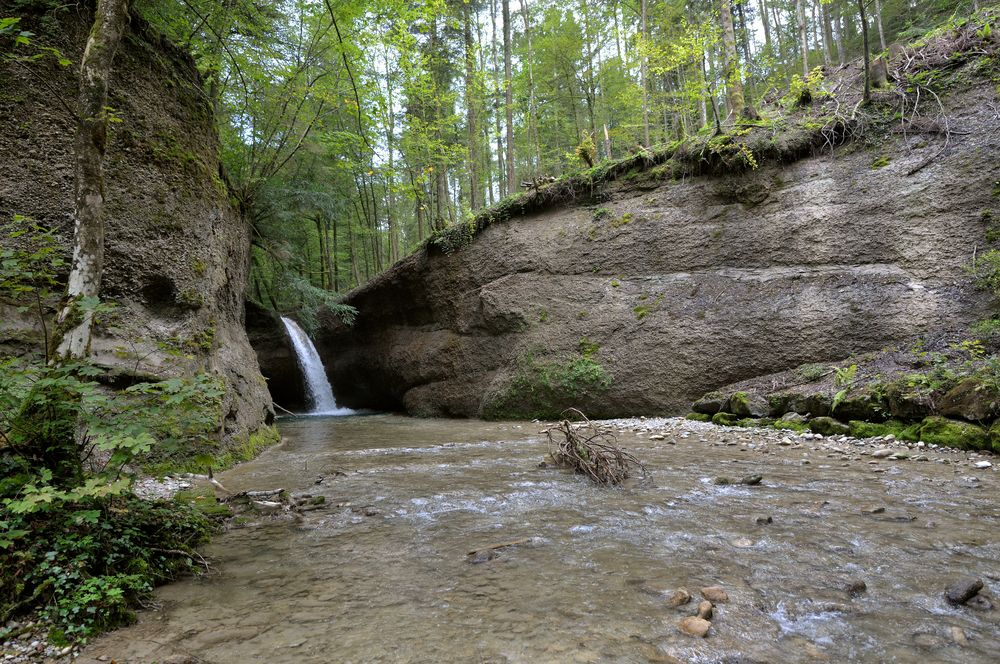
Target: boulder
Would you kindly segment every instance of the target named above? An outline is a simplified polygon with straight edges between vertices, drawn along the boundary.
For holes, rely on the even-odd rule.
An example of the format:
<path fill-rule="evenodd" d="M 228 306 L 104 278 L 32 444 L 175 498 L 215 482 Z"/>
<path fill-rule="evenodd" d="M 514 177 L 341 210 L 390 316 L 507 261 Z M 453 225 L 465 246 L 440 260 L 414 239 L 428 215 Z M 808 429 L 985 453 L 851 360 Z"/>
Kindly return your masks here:
<path fill-rule="evenodd" d="M 892 417 L 896 418 L 916 420 L 927 416 L 933 413 L 933 404 L 929 395 L 921 394 L 910 389 L 906 385 L 896 382 L 886 386 L 885 392 L 886 404 Z M 867 418 L 854 418 L 858 419 L 869 419 Z"/>
<path fill-rule="evenodd" d="M 941 415 L 979 422 L 995 418 L 1000 410 L 1000 395 L 994 390 L 975 377 L 970 377 L 961 382 L 949 391 L 939 400 L 938 410 Z"/>
<path fill-rule="evenodd" d="M 832 403 L 832 397 L 828 394 L 820 392 L 814 393 L 796 393 L 790 394 L 785 406 L 786 412 L 794 412 L 806 416 L 826 416 L 831 413 Z"/>
<path fill-rule="evenodd" d="M 719 412 L 714 415 L 711 420 L 715 424 L 725 426 L 735 426 L 740 419 L 739 416 L 724 412 Z"/>
<path fill-rule="evenodd" d="M 722 392 L 709 392 L 701 397 L 700 399 L 692 404 L 692 409 L 694 413 L 703 414 L 710 416 L 722 411 L 728 399 Z"/>
<path fill-rule="evenodd" d="M 815 417 L 808 423 L 811 431 L 824 435 L 846 435 L 850 434 L 851 430 L 849 426 L 831 417 Z"/>
<path fill-rule="evenodd" d="M 769 405 L 767 399 L 763 396 L 754 392 L 744 392 L 740 391 L 733 394 L 730 398 L 727 410 L 730 412 L 743 418 L 762 418 L 769 414 Z"/>
<path fill-rule="evenodd" d="M 929 416 L 923 420 L 920 430 L 920 439 L 928 443 L 943 445 L 963 449 L 988 449 L 990 445 L 990 440 L 985 429 L 977 425 L 961 421 L 949 419 L 939 416 Z"/>

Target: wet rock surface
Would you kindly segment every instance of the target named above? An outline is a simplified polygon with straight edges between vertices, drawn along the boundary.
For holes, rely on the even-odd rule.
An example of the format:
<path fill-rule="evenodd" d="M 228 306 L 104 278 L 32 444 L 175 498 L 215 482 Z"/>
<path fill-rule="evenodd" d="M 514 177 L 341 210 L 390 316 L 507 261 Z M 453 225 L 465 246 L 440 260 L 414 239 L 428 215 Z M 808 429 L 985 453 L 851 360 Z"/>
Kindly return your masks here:
<path fill-rule="evenodd" d="M 428 421 L 374 415 L 366 418 L 289 420 L 282 425 L 287 443 L 218 478 L 231 491 L 283 486 L 294 495 L 325 495 L 327 508 L 288 522 L 266 517 L 220 536 L 205 553 L 216 563 L 212 576 L 173 583 L 156 591 L 161 610 L 142 614 L 140 623 L 92 643 L 77 661 L 151 662 L 191 653 L 217 664 L 253 661 L 326 663 L 332 651 L 343 661 L 655 661 L 758 662 L 939 661 L 992 664 L 1000 644 L 1000 611 L 950 605 L 943 590 L 969 575 L 984 582 L 976 597 L 995 597 L 999 587 L 1000 519 L 996 509 L 1000 470 L 975 468 L 972 453 L 924 446 L 928 461 L 872 459 L 875 449 L 912 450 L 905 442 L 722 427 L 672 418 L 616 421 L 619 442 L 647 464 L 648 478 L 620 489 L 606 490 L 564 470 L 536 466 L 548 449 L 541 431 L 547 424 Z M 474 548 L 526 539 L 533 544 L 504 548 L 499 559 L 470 566 L 466 553 Z M 680 620 L 695 619 L 702 601 L 714 604 L 710 627 L 701 638 L 680 630 Z M 715 485 L 718 476 L 764 476 L 761 485 Z M 678 589 L 689 589 L 699 600 L 671 607 L 669 600 Z M 701 595 L 715 585 L 729 598 L 721 604 Z M 763 512 L 775 518 L 764 528 L 753 521 Z"/>

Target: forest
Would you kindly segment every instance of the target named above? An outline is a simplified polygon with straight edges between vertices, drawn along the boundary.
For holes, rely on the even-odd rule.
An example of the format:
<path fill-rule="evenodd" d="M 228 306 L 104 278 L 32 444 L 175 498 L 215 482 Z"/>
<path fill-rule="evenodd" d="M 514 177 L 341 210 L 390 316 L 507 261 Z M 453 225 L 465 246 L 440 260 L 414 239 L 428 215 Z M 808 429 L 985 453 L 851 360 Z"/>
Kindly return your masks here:
<path fill-rule="evenodd" d="M 206 81 L 223 140 L 223 161 L 242 205 L 248 210 L 255 230 L 251 295 L 259 304 L 283 311 L 330 300 L 323 293 L 343 293 L 368 281 L 443 228 L 466 222 L 475 212 L 541 182 L 678 141 L 725 124 L 776 122 L 789 102 L 788 90 L 808 86 L 861 54 L 867 26 L 870 57 L 886 52 L 888 43 L 913 40 L 963 7 L 938 0 L 875 0 L 863 20 L 864 5 L 846 0 L 749 0 L 742 2 L 587 2 L 536 1 L 322 2 L 271 3 L 198 1 L 159 2 L 140 1 L 132 8 L 194 54 Z"/>

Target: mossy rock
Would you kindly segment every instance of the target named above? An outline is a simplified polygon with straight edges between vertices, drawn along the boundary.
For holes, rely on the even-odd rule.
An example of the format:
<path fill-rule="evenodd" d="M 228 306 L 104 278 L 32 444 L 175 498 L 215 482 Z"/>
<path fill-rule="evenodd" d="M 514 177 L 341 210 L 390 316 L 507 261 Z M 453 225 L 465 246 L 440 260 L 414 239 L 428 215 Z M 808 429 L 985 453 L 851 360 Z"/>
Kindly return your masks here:
<path fill-rule="evenodd" d="M 901 440 L 916 441 L 920 439 L 919 435 L 921 423 L 908 424 L 899 420 L 890 420 L 880 423 L 852 420 L 849 424 L 851 435 L 858 438 L 871 438 L 892 435 Z"/>
<path fill-rule="evenodd" d="M 984 421 L 994 419 L 1000 411 L 1000 395 L 993 389 L 985 385 L 979 378 L 971 377 L 964 380 L 950 390 L 939 400 L 938 409 L 941 415 L 949 417 L 957 417 L 971 421 Z"/>
<path fill-rule="evenodd" d="M 755 427 L 762 428 L 770 427 L 775 421 L 773 418 L 745 418 L 737 421 L 736 426 L 751 428 Z"/>
<path fill-rule="evenodd" d="M 823 416 L 829 416 L 832 408 L 832 395 L 820 392 L 815 393 L 803 394 L 798 393 L 790 395 L 785 407 L 786 411 L 790 411 L 805 415 L 816 417 Z"/>
<path fill-rule="evenodd" d="M 788 393 L 776 393 L 768 396 L 767 398 L 770 416 L 780 418 L 784 414 L 788 412 L 789 408 L 787 407 L 790 396 Z"/>
<path fill-rule="evenodd" d="M 988 431 L 988 435 L 992 451 L 996 453 L 1000 454 L 1000 420 L 991 426 Z"/>
<path fill-rule="evenodd" d="M 839 420 L 846 421 L 855 420 L 873 422 L 881 422 L 886 420 L 886 414 L 889 410 L 888 405 L 878 396 L 867 394 L 860 394 L 844 398 L 836 407 L 834 411 Z"/>
<path fill-rule="evenodd" d="M 750 393 L 741 391 L 733 394 L 730 398 L 727 410 L 730 412 L 743 418 L 758 418 L 765 417 L 769 412 L 769 405 L 766 399 L 761 395 L 757 393 Z"/>
<path fill-rule="evenodd" d="M 809 423 L 782 419 L 774 421 L 771 427 L 778 430 L 795 432 L 796 433 L 804 433 L 810 431 Z"/>
<path fill-rule="evenodd" d="M 686 415 L 685 419 L 693 421 L 704 422 L 712 422 L 712 417 L 707 414 L 701 413 L 693 412 Z"/>
<path fill-rule="evenodd" d="M 964 449 L 991 449 L 990 441 L 985 429 L 977 425 L 956 420 L 952 420 L 941 416 L 929 416 L 923 420 L 920 430 L 920 438 L 929 443 Z"/>
<path fill-rule="evenodd" d="M 711 416 L 723 410 L 728 397 L 720 392 L 714 391 L 705 394 L 692 405 L 692 410 L 696 413 Z"/>
<path fill-rule="evenodd" d="M 810 420 L 809 427 L 812 432 L 824 435 L 846 435 L 850 434 L 851 430 L 849 426 L 831 417 L 825 416 L 821 416 Z"/>
<path fill-rule="evenodd" d="M 730 413 L 720 412 L 711 417 L 711 421 L 715 424 L 725 426 L 736 426 L 738 421 L 740 420 L 739 416 Z"/>
<path fill-rule="evenodd" d="M 929 415 L 934 411 L 930 396 L 915 392 L 906 385 L 898 381 L 886 385 L 885 390 L 887 408 L 893 418 L 916 420 Z"/>

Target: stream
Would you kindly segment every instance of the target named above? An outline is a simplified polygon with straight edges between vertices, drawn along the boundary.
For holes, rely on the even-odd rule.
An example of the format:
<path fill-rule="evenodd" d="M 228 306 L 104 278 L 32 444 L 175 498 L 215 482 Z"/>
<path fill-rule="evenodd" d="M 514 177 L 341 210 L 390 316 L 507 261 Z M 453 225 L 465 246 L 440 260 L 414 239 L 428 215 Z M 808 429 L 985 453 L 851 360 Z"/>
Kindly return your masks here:
<path fill-rule="evenodd" d="M 927 449 L 928 461 L 872 459 L 873 447 L 774 432 L 729 429 L 675 419 L 626 422 L 618 440 L 645 463 L 649 474 L 617 489 L 599 487 L 566 471 L 538 467 L 548 448 L 540 424 L 414 419 L 391 415 L 286 418 L 280 425 L 284 443 L 219 476 L 230 491 L 278 488 L 325 497 L 327 506 L 294 520 L 265 517 L 217 536 L 206 550 L 214 571 L 164 586 L 155 593 L 157 608 L 143 613 L 137 624 L 100 638 L 77 661 L 246 663 L 251 662 L 930 662 L 996 663 L 1000 647 L 1000 467 L 976 469 L 963 451 Z M 677 621 L 695 613 L 701 587 L 714 585 L 724 588 L 730 601 L 718 604 L 707 639 L 679 632 Z M 949 606 L 942 593 L 949 584 L 968 576 L 982 578 L 995 609 Z M 498 550 L 496 559 L 472 565 L 468 551 L 520 539 L 527 542 Z M 718 485 L 715 477 L 763 476 L 759 486 Z M 696 599 L 672 609 L 666 599 L 682 586 Z"/>

